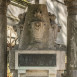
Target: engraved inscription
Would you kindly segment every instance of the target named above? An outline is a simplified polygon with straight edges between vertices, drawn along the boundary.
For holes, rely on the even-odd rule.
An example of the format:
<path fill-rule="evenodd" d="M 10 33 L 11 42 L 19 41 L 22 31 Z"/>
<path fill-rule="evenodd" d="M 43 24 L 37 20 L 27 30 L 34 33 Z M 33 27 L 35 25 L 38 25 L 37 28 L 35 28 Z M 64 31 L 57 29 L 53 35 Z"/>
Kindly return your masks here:
<path fill-rule="evenodd" d="M 56 54 L 19 54 L 18 57 L 18 65 L 19 67 L 22 66 L 20 67 L 24 66 L 22 67 L 27 66 L 50 66 L 48 67 L 52 66 L 55 67 L 56 65 Z"/>

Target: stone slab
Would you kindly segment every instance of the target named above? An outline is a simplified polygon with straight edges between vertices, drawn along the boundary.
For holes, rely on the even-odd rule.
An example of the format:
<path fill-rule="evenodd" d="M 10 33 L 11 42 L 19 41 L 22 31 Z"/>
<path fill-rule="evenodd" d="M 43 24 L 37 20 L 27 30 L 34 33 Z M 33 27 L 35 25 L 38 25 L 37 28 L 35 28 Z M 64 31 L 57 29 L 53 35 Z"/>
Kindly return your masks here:
<path fill-rule="evenodd" d="M 18 57 L 18 66 L 21 66 L 19 67 L 23 66 L 27 67 L 32 66 L 38 66 L 36 67 L 40 66 L 44 67 L 44 66 L 48 67 L 46 66 L 52 67 L 50 66 L 55 67 L 56 65 L 56 54 L 19 54 Z"/>
<path fill-rule="evenodd" d="M 61 51 L 51 50 L 18 50 L 16 51 L 15 52 L 15 69 L 50 69 L 53 68 L 51 69 L 61 70 L 65 70 L 65 51 Z M 33 66 L 27 67 L 19 67 L 18 64 L 18 55 L 21 54 L 56 54 L 56 66 L 54 68 L 53 66 L 49 67 L 50 66 L 44 67 L 40 67 L 42 66 L 38 67 L 37 66 L 35 67 L 31 67 Z M 62 66 L 61 67 L 61 65 L 62 65 Z"/>

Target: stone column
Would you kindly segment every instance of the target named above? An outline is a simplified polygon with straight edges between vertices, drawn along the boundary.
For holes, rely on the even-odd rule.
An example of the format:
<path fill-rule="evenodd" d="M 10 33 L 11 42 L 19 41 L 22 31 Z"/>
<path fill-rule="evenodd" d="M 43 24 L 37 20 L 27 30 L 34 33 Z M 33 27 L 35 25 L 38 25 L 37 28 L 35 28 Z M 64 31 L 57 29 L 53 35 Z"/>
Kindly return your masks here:
<path fill-rule="evenodd" d="M 65 0 L 66 5 L 67 3 L 67 7 L 68 11 L 67 9 L 68 13 L 67 26 L 67 76 L 65 77 L 77 77 L 77 0 Z"/>

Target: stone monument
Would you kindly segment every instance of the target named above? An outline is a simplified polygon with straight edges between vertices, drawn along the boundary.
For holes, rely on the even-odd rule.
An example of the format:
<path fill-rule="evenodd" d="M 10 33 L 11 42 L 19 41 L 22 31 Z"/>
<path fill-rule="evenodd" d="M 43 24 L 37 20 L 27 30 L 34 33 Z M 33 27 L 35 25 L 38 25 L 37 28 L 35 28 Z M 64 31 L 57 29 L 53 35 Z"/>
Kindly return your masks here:
<path fill-rule="evenodd" d="M 59 69 L 62 73 L 65 69 L 65 50 L 60 50 L 56 49 L 56 48 L 55 44 L 56 45 L 55 41 L 57 36 L 58 29 L 58 25 L 56 25 L 56 23 L 54 21 L 56 17 L 50 13 L 48 13 L 47 8 L 45 4 L 32 4 L 28 6 L 28 10 L 25 16 L 25 19 L 23 27 L 23 31 L 21 36 L 19 44 L 18 49 L 13 49 L 15 50 L 10 51 L 10 68 L 12 71 L 14 75 L 13 77 L 58 77 L 58 76 Z M 61 73 L 59 74 L 60 76 L 61 74 Z"/>

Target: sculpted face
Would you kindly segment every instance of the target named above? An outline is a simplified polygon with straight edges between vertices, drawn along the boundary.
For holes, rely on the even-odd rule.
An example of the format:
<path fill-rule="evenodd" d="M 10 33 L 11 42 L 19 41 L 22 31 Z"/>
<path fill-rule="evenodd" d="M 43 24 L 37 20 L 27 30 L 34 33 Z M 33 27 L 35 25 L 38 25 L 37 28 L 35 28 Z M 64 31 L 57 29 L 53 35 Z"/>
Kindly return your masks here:
<path fill-rule="evenodd" d="M 42 22 L 32 22 L 32 25 L 31 30 L 32 28 L 31 32 L 33 39 L 38 42 L 42 41 L 44 35 L 45 27 L 44 23 Z"/>

